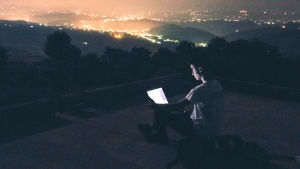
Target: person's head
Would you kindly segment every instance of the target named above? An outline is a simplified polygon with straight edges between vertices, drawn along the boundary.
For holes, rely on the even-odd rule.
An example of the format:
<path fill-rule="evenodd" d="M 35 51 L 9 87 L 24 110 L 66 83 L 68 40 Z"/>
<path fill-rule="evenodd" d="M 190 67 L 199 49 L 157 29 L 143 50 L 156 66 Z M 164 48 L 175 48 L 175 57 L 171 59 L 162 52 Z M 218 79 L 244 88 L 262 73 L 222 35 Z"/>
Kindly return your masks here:
<path fill-rule="evenodd" d="M 200 80 L 204 81 L 205 80 L 209 80 L 211 77 L 209 62 L 208 58 L 204 56 L 200 55 L 202 56 L 195 56 L 190 59 L 189 63 L 192 70 L 192 75 L 194 76 L 196 80 Z"/>

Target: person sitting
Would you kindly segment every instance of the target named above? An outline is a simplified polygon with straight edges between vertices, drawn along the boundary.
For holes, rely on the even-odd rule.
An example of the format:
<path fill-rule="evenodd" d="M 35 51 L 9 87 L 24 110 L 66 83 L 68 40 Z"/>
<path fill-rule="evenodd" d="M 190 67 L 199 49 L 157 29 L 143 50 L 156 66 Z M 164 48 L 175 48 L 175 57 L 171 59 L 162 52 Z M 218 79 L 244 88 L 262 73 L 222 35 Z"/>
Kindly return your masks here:
<path fill-rule="evenodd" d="M 190 92 L 183 98 L 176 103 L 158 104 L 151 100 L 149 106 L 150 109 L 154 111 L 154 120 L 152 124 L 138 124 L 138 128 L 141 130 L 145 137 L 149 142 L 166 144 L 169 142 L 169 138 L 167 134 L 167 126 L 184 136 L 188 138 L 213 138 L 219 133 L 223 115 L 224 101 L 223 89 L 220 83 L 212 77 L 208 63 L 200 56 L 190 59 L 190 67 L 193 75 L 197 81 L 201 81 L 202 83 L 190 90 Z M 178 114 L 178 110 L 184 110 L 185 107 L 192 104 L 194 109 L 191 111 L 182 111 Z"/>

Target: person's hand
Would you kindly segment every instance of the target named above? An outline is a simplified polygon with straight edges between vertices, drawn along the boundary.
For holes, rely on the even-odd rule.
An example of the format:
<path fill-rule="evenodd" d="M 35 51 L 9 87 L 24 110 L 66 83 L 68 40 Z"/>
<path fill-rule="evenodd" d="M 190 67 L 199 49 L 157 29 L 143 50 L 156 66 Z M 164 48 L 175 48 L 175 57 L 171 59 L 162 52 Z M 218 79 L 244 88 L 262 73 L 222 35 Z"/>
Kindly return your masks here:
<path fill-rule="evenodd" d="M 184 109 L 184 113 L 189 113 L 190 114 L 193 110 L 194 109 L 190 106 L 186 106 Z"/>
<path fill-rule="evenodd" d="M 159 107 L 158 106 L 151 98 L 150 101 L 148 103 L 148 108 L 155 110 Z"/>

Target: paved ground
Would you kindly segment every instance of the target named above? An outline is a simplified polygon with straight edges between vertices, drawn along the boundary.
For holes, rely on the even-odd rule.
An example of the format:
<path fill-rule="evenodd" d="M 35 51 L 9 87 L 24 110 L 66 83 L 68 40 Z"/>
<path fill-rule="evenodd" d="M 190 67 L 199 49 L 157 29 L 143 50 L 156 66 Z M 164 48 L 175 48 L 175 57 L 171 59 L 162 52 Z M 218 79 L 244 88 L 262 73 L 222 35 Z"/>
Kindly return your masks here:
<path fill-rule="evenodd" d="M 140 103 L 136 105 L 132 104 L 128 107 L 114 107 L 102 109 L 98 107 L 85 109 L 85 114 L 61 114 L 59 118 L 47 119 L 36 121 L 36 119 L 24 119 L 13 127 L 7 124 L 5 129 L 1 128 L 0 151 L 0 169 L 162 169 L 170 161 L 174 158 L 176 153 L 175 142 L 169 145 L 157 145 L 146 142 L 137 129 L 136 124 L 140 122 L 146 123 L 151 121 L 151 112 L 146 110 L 146 105 Z M 253 141 L 261 146 L 271 153 L 289 155 L 300 155 L 300 102 L 287 101 L 252 95 L 229 92 L 225 92 L 226 106 L 225 122 L 223 129 L 223 134 L 238 134 L 246 141 Z M 290 169 L 300 168 L 300 163 L 282 162 L 275 162 L 275 163 Z M 178 140 L 182 137 L 175 133 L 171 133 L 172 140 Z M 179 95 L 172 98 L 171 101 L 183 96 Z M 174 168 L 177 169 L 183 169 L 182 164 Z"/>

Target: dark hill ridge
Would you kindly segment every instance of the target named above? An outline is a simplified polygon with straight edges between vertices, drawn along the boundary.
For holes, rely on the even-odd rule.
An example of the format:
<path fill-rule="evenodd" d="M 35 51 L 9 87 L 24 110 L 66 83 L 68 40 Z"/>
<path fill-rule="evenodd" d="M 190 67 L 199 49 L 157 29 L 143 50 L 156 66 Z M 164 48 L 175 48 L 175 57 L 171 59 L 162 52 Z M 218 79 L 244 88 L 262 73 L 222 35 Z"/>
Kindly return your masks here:
<path fill-rule="evenodd" d="M 166 25 L 165 25 L 151 29 L 150 30 L 149 32 L 153 34 L 156 34 L 163 35 L 164 39 L 170 39 L 184 41 L 182 40 L 190 41 L 194 43 L 207 43 L 216 36 L 208 32 L 194 28 L 190 27 L 183 28 L 177 25 L 172 24 L 168 24 Z"/>
<path fill-rule="evenodd" d="M 70 29 L 62 27 L 43 26 L 35 23 L 31 23 L 22 21 L 10 21 L 0 20 L 0 45 L 1 45 L 12 50 L 23 50 L 34 55 L 44 55 L 43 46 L 48 34 L 52 33 L 57 30 L 61 29 L 67 32 L 72 39 L 72 43 L 78 47 L 82 50 L 83 54 L 91 53 L 95 53 L 101 55 L 104 51 L 107 46 L 126 50 L 130 50 L 134 47 L 145 47 L 153 52 L 162 47 L 167 47 L 173 50 L 176 44 L 164 43 L 160 45 L 151 43 L 151 42 L 139 38 L 128 36 L 121 39 L 115 39 L 107 33 L 101 33 L 97 31 L 87 31 Z M 83 44 L 84 41 L 88 44 Z"/>
<path fill-rule="evenodd" d="M 180 23 L 180 26 L 185 27 L 192 27 L 209 32 L 217 36 L 224 36 L 233 33 L 237 31 L 244 31 L 249 30 L 258 29 L 266 27 L 270 27 L 272 25 L 261 24 L 259 25 L 251 21 L 232 21 L 218 20 L 214 20 L 214 21 L 188 22 L 184 22 Z"/>
<path fill-rule="evenodd" d="M 169 33 L 177 31 L 182 30 L 182 27 L 179 26 L 174 24 L 167 24 L 153 28 L 149 30 L 149 33 L 158 35 L 162 35 L 171 34 Z"/>
<path fill-rule="evenodd" d="M 207 43 L 215 37 L 217 37 L 216 36 L 208 32 L 194 28 L 188 27 L 189 28 L 184 28 L 180 30 L 176 31 L 170 33 L 165 35 L 166 38 L 173 39 L 177 39 L 181 41 L 185 40 L 190 41 L 196 43 Z"/>
<path fill-rule="evenodd" d="M 11 50 L 15 49 L 16 50 L 25 50 L 30 53 L 40 55 L 44 54 L 43 53 L 42 48 L 48 34 L 49 34 L 58 29 L 59 28 L 40 26 L 39 24 L 26 22 L 24 21 L 9 21 L 1 20 L 0 23 L 0 44 L 5 47 L 10 49 Z"/>
<path fill-rule="evenodd" d="M 47 35 L 59 29 L 59 27 L 44 26 L 39 24 L 22 21 L 12 21 L 0 20 L 0 43 L 1 45 L 10 49 L 18 49 L 25 50 L 29 53 L 43 55 L 44 53 L 42 50 L 44 42 L 45 42 Z M 286 24 L 286 28 L 282 30 L 281 25 L 274 25 L 271 27 L 242 31 L 225 36 L 223 37 L 230 41 L 240 39 L 245 39 L 250 40 L 256 38 L 262 41 L 273 45 L 277 45 L 286 56 L 293 57 L 300 55 L 300 23 L 291 24 Z M 66 28 L 62 28 L 68 33 L 72 39 L 72 43 L 79 47 L 84 53 L 93 53 L 102 54 L 106 46 L 107 46 L 129 50 L 134 46 L 139 47 L 145 47 L 155 52 L 159 47 L 168 47 L 173 50 L 177 44 L 168 44 L 156 45 L 142 39 L 138 39 L 133 37 L 129 37 L 117 40 L 108 35 L 93 31 L 71 30 Z M 189 27 L 184 28 L 174 24 L 166 24 L 162 26 L 159 25 L 164 23 L 159 23 L 157 27 L 150 29 L 150 33 L 164 35 L 164 38 L 183 40 L 187 40 L 196 43 L 203 42 L 207 42 L 212 39 L 215 35 L 201 30 Z M 138 20 L 134 21 L 130 21 L 137 24 L 139 22 L 154 23 L 148 20 Z M 82 43 L 87 41 L 88 45 Z"/>
<path fill-rule="evenodd" d="M 246 31 L 232 34 L 223 37 L 227 40 L 231 41 L 239 39 L 253 40 L 255 38 L 269 44 L 278 46 L 279 47 L 281 52 L 283 52 L 285 56 L 290 57 L 300 57 L 300 24 L 287 24 L 285 28 L 283 28 L 280 26 L 268 28 L 259 29 Z"/>

